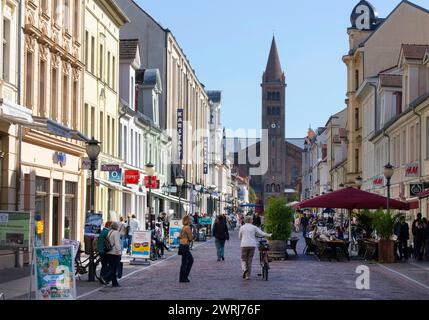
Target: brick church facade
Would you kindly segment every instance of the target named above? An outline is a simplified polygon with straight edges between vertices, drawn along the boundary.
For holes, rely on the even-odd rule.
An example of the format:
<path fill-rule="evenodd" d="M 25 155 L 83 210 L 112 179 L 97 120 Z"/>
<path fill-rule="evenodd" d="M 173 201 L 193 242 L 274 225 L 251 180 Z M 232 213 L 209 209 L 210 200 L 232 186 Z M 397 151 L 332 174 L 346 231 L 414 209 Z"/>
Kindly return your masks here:
<path fill-rule="evenodd" d="M 250 185 L 255 191 L 259 200 L 265 205 L 270 197 L 285 197 L 287 201 L 294 201 L 296 194 L 299 193 L 299 185 L 302 162 L 302 148 L 304 143 L 304 139 L 285 139 L 285 124 L 286 110 L 285 106 L 286 88 L 286 82 L 285 75 L 282 69 L 279 57 L 275 38 L 273 38 L 266 68 L 262 78 L 262 127 L 264 134 L 264 138 L 258 140 L 252 145 L 248 145 L 234 154 L 234 161 L 239 174 L 245 176 L 250 176 Z M 265 162 L 258 174 L 252 174 L 251 169 L 261 165 L 252 165 L 248 157 L 255 153 L 257 157 L 261 157 Z M 240 164 L 238 159 L 243 159 L 244 155 L 247 160 L 245 164 Z"/>

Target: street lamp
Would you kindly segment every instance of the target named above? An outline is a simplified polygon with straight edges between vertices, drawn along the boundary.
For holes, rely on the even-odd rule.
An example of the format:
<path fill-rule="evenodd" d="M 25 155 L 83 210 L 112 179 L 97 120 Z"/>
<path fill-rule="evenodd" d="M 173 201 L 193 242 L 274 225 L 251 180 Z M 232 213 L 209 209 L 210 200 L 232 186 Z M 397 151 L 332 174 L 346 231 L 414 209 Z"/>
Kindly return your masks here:
<path fill-rule="evenodd" d="M 216 191 L 217 187 L 214 185 L 210 185 L 212 186 L 209 186 L 208 190 L 210 194 L 211 211 L 211 215 L 213 218 L 214 210 L 214 200 L 212 194 L 212 193 Z"/>
<path fill-rule="evenodd" d="M 175 178 L 176 185 L 178 186 L 179 190 L 179 218 L 183 217 L 182 216 L 181 211 L 181 197 L 182 187 L 185 181 L 184 177 L 180 174 Z"/>
<path fill-rule="evenodd" d="M 199 213 L 201 214 L 201 192 L 203 188 L 203 187 L 201 183 L 197 183 L 195 186 L 195 188 L 198 193 L 199 206 L 198 210 L 200 211 Z"/>
<path fill-rule="evenodd" d="M 150 230 L 154 229 L 155 227 L 153 223 L 154 222 L 152 218 L 152 201 L 151 196 L 152 178 L 155 174 L 155 166 L 151 163 L 149 163 L 145 165 L 145 172 L 148 176 L 149 192 L 149 196 L 148 200 L 149 204 L 149 219 L 150 221 L 149 226 Z"/>
<path fill-rule="evenodd" d="M 96 163 L 98 156 L 100 152 L 100 143 L 92 137 L 92 139 L 86 143 L 86 151 L 89 158 L 91 162 L 91 168 L 90 166 L 91 174 L 91 190 L 90 203 L 90 207 L 91 215 L 95 213 L 94 205 L 95 191 L 95 177 Z M 88 281 L 94 283 L 95 279 L 96 268 L 94 251 L 91 245 L 90 251 Z"/>
<path fill-rule="evenodd" d="M 384 176 L 385 176 L 387 180 L 387 185 L 386 183 L 387 189 L 387 210 L 389 213 L 390 209 L 390 188 L 391 184 L 390 182 L 392 177 L 394 173 L 394 168 L 389 162 L 384 168 Z"/>

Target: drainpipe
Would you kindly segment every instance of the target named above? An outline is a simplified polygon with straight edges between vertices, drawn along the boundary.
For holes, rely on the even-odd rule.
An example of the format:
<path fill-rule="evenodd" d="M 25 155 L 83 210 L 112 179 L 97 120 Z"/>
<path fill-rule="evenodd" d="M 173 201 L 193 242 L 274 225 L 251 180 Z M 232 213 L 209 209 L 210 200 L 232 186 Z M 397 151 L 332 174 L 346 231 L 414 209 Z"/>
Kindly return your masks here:
<path fill-rule="evenodd" d="M 422 126 L 422 115 L 417 112 L 416 109 L 418 105 L 416 105 L 416 106 L 412 108 L 413 113 L 419 118 L 419 126 L 420 132 L 419 137 L 420 135 L 419 148 L 419 182 L 422 182 L 422 144 L 423 138 L 422 140 L 423 135 L 421 134 Z M 420 210 L 422 207 L 422 199 L 419 199 L 419 204 Z"/>

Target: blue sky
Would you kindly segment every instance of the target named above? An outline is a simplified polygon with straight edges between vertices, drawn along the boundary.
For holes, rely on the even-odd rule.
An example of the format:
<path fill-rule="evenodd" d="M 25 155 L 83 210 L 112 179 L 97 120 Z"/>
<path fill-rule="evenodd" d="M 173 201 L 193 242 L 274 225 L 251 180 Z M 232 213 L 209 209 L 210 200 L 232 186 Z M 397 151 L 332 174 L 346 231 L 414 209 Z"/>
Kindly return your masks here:
<path fill-rule="evenodd" d="M 304 137 L 310 123 L 313 128 L 324 126 L 330 115 L 343 109 L 346 89 L 346 70 L 341 58 L 348 50 L 348 40 L 346 31 L 350 24 L 350 13 L 359 0 L 333 0 L 325 1 L 303 0 L 180 0 L 136 0 L 143 8 L 165 27 L 172 31 L 190 61 L 200 81 L 210 90 L 218 89 L 223 91 L 222 124 L 229 129 L 261 129 L 261 86 L 262 74 L 266 65 L 273 33 L 275 34 L 280 57 L 288 85 L 286 93 L 286 137 Z M 379 13 L 379 17 L 386 17 L 400 1 L 396 0 L 370 0 Z M 429 0 L 413 0 L 417 4 L 429 9 Z"/>

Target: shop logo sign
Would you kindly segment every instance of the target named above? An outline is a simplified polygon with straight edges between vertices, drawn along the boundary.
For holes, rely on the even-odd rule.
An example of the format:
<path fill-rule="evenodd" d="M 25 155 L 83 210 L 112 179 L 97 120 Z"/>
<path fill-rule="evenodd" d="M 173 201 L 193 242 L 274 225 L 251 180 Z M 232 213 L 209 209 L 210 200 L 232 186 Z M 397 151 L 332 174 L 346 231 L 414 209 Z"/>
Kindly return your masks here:
<path fill-rule="evenodd" d="M 139 184 L 140 176 L 140 172 L 137 170 L 126 170 L 125 173 L 125 184 L 133 185 L 137 185 Z"/>
<path fill-rule="evenodd" d="M 123 170 L 119 169 L 116 171 L 109 171 L 109 181 L 112 182 L 118 183 L 122 183 L 122 171 Z"/>
<path fill-rule="evenodd" d="M 66 164 L 66 154 L 62 152 L 55 152 L 54 155 L 54 163 L 59 164 L 61 166 L 67 165 Z"/>
<path fill-rule="evenodd" d="M 406 165 L 405 172 L 405 176 L 408 177 L 418 177 L 419 173 L 419 168 L 418 164 L 413 163 L 411 164 Z"/>

